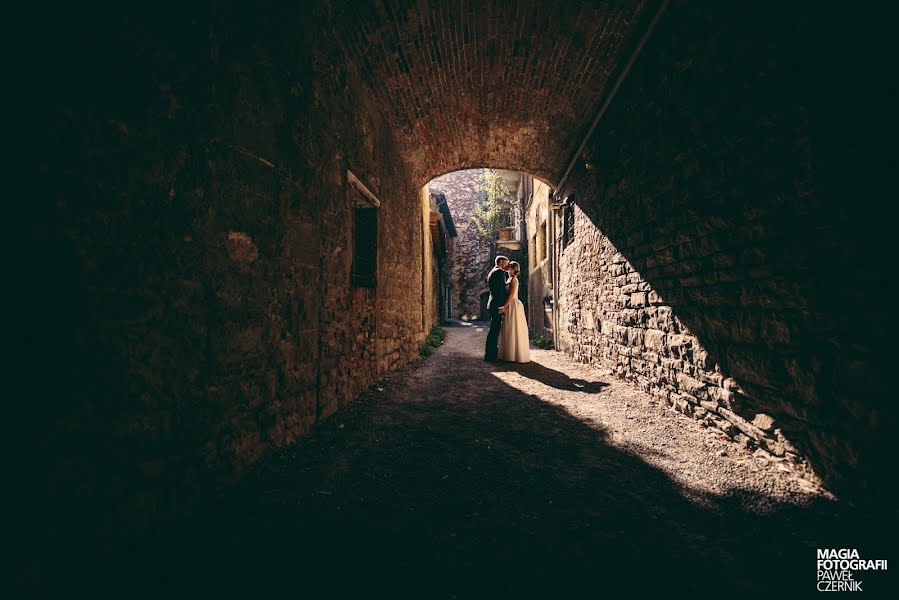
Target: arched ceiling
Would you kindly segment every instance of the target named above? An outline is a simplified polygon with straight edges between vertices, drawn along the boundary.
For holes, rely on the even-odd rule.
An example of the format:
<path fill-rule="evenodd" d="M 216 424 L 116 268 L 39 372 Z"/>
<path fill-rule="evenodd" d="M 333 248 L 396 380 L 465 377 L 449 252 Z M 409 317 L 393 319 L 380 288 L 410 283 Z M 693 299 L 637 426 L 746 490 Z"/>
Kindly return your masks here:
<path fill-rule="evenodd" d="M 339 9 L 337 23 L 346 53 L 376 108 L 387 118 L 400 149 L 421 184 L 440 174 L 463 168 L 487 166 L 526 171 L 552 184 L 558 180 L 590 124 L 619 64 L 625 61 L 647 11 L 647 0 L 614 0 L 587 2 L 526 0 L 488 1 L 464 0 L 377 0 L 369 4 L 349 2 Z"/>

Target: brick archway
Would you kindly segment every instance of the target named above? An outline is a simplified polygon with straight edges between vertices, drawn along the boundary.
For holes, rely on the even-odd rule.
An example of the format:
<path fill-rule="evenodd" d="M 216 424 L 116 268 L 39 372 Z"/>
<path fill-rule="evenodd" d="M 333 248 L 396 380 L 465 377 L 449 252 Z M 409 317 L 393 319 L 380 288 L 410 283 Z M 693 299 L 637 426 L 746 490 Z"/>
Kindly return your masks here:
<path fill-rule="evenodd" d="M 528 172 L 551 186 L 563 173 L 572 154 L 588 128 L 598 106 L 659 3 L 630 0 L 600 5 L 577 2 L 548 3 L 535 0 L 514 3 L 443 2 L 439 3 L 384 2 L 367 9 L 349 5 L 334 12 L 336 28 L 362 91 L 380 108 L 419 184 L 451 171 L 486 166 Z"/>

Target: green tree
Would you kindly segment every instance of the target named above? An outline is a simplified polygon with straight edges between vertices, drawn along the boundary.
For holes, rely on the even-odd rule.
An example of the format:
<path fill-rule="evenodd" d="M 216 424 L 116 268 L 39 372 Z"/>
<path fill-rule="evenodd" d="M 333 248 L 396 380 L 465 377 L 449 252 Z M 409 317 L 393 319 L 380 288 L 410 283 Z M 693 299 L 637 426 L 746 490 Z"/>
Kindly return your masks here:
<path fill-rule="evenodd" d="M 497 230 L 506 225 L 505 216 L 510 214 L 515 222 L 520 219 L 520 208 L 515 191 L 506 183 L 499 171 L 487 168 L 484 173 L 484 182 L 480 189 L 482 195 L 474 209 L 473 220 L 483 239 L 493 246 L 497 237 Z"/>

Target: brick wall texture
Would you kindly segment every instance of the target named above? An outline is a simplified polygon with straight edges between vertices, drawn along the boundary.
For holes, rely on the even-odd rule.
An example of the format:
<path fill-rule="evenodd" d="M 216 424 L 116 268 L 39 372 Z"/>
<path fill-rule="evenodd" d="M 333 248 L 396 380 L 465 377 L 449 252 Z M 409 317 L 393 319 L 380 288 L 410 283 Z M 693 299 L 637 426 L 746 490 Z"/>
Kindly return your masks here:
<path fill-rule="evenodd" d="M 599 3 L 516 0 L 497 2 L 434 2 L 344 3 L 335 16 L 349 56 L 371 96 L 389 120 L 421 186 L 437 175 L 461 169 L 485 167 L 527 172 L 547 182 L 557 179 L 590 120 L 617 62 L 632 40 L 634 29 L 644 17 L 648 3 L 632 0 Z"/>
<path fill-rule="evenodd" d="M 712 4 L 673 3 L 593 136 L 566 187 L 577 198 L 575 239 L 561 254 L 560 330 L 563 349 L 583 362 L 610 363 L 615 372 L 680 409 L 774 454 L 804 454 L 834 490 L 858 497 L 894 486 L 878 472 L 896 431 L 896 408 L 887 398 L 891 320 L 885 304 L 872 299 L 865 283 L 894 279 L 886 230 L 875 217 L 886 196 L 888 165 L 878 140 L 861 141 L 860 134 L 887 124 L 887 108 L 876 93 L 884 78 L 877 64 L 886 55 L 874 48 L 861 57 L 856 36 L 833 45 L 827 36 L 834 14 L 804 11 L 795 5 L 756 9 L 723 3 Z"/>

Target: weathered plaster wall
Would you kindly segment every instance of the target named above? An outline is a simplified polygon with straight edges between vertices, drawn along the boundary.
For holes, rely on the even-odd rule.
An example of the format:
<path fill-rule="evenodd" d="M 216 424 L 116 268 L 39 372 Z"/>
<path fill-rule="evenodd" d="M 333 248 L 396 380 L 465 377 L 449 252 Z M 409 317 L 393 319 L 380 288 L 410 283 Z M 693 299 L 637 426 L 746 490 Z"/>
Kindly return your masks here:
<path fill-rule="evenodd" d="M 422 330 L 427 331 L 437 323 L 438 319 L 437 310 L 438 296 L 439 292 L 438 287 L 437 258 L 434 251 L 432 233 L 432 219 L 437 217 L 436 204 L 432 210 L 432 202 L 429 189 L 427 185 L 421 188 L 420 196 L 422 229 L 425 233 L 422 239 L 422 257 L 424 280 L 422 287 L 422 301 L 421 305 L 422 321 Z"/>
<path fill-rule="evenodd" d="M 541 181 L 534 180 L 533 195 L 526 213 L 526 228 L 530 271 L 528 281 L 528 319 L 529 331 L 532 336 L 542 336 L 551 338 L 551 324 L 546 314 L 544 299 L 552 297 L 551 276 L 549 221 L 552 217 L 549 206 L 549 187 Z"/>

